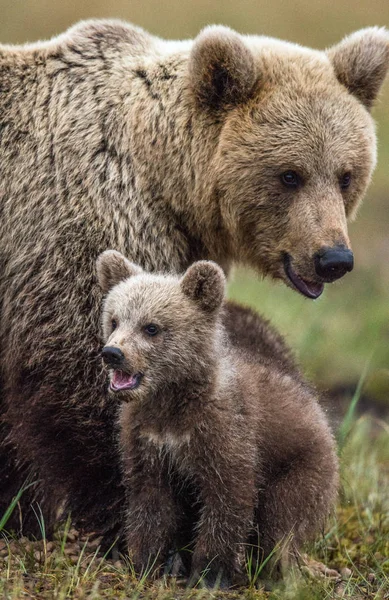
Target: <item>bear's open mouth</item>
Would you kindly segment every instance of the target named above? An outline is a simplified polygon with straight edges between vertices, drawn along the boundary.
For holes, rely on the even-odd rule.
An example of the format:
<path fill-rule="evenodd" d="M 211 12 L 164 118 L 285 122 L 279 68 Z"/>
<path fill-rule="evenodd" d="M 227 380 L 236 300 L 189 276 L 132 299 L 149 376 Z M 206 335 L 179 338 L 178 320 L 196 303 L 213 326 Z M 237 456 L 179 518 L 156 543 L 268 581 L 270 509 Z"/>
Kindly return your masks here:
<path fill-rule="evenodd" d="M 286 275 L 295 288 L 302 294 L 307 297 L 311 299 L 315 299 L 319 297 L 322 293 L 324 289 L 324 284 L 312 282 L 305 280 L 300 276 L 293 270 L 292 263 L 290 255 L 286 253 L 284 256 L 284 268 Z"/>
<path fill-rule="evenodd" d="M 121 370 L 114 370 L 110 383 L 110 389 L 115 392 L 126 390 L 133 390 L 139 387 L 141 380 L 143 375 L 141 373 L 133 374 L 133 375 L 125 372 Z"/>

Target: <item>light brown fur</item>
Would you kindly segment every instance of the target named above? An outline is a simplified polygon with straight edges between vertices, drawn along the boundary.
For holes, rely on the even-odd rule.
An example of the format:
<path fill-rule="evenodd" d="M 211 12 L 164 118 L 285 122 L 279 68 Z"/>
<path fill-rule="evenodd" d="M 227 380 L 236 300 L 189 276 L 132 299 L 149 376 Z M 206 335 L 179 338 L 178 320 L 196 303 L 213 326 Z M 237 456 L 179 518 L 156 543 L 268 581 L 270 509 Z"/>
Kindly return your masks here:
<path fill-rule="evenodd" d="M 30 470 L 41 483 L 34 487 L 49 525 L 64 502 L 81 528 L 114 532 L 120 525 L 121 486 L 116 454 L 111 444 L 116 405 L 104 395 L 104 378 L 98 358 L 100 343 L 96 327 L 100 296 L 93 284 L 93 264 L 100 251 L 114 247 L 149 270 L 182 272 L 196 259 L 214 259 L 227 270 L 233 261 L 242 261 L 293 286 L 284 266 L 287 255 L 296 273 L 319 286 L 326 280 L 316 276 L 313 257 L 318 249 L 340 243 L 349 246 L 345 216 L 353 214 L 365 191 L 375 160 L 374 126 L 368 111 L 388 68 L 388 36 L 385 30 L 369 29 L 324 53 L 261 37 L 239 35 L 224 27 L 208 28 L 194 41 L 164 42 L 131 25 L 114 21 L 81 23 L 53 40 L 22 46 L 0 46 L 1 196 L 0 208 L 1 396 L 0 515 L 6 507 Z M 291 191 L 282 186 L 279 176 L 287 169 L 300 170 L 305 183 Z M 347 168 L 353 173 L 350 189 L 341 192 L 338 180 Z M 31 530 L 36 520 L 33 512 L 24 530 Z M 21 513 L 26 518 L 29 497 Z"/>
<path fill-rule="evenodd" d="M 279 545 L 275 556 L 287 563 L 289 555 L 320 530 L 335 499 L 338 479 L 334 441 L 314 392 L 297 375 L 296 368 L 280 367 L 277 355 L 263 364 L 261 348 L 251 353 L 230 343 L 222 323 L 221 315 L 225 278 L 220 268 L 209 262 L 196 262 L 181 278 L 142 273 L 122 257 L 123 269 L 113 288 L 108 291 L 103 273 L 120 260 L 118 253 L 107 251 L 98 260 L 98 280 L 107 294 L 102 319 L 106 349 L 121 349 L 122 361 L 111 369 L 112 382 L 118 369 L 128 377 L 141 372 L 142 377 L 136 389 L 114 392 L 123 402 L 120 417 L 120 438 L 127 498 L 127 541 L 130 554 L 137 570 L 163 563 L 174 545 L 192 547 L 191 573 L 194 580 L 203 573 L 207 585 L 227 585 L 241 570 L 244 551 L 260 546 L 263 560 Z M 148 335 L 146 328 L 151 322 L 158 330 L 154 336 Z M 112 273 L 110 279 L 111 286 L 116 276 Z"/>

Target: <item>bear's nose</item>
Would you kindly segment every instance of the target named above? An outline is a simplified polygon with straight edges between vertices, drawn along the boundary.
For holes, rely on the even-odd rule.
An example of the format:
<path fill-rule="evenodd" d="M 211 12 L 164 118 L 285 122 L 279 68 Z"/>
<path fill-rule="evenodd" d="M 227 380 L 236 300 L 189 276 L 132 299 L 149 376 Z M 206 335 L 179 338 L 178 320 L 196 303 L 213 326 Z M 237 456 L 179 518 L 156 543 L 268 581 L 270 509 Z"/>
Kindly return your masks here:
<path fill-rule="evenodd" d="M 354 260 L 352 251 L 342 246 L 336 246 L 332 248 L 325 247 L 318 251 L 315 256 L 315 269 L 317 274 L 327 282 L 331 282 L 340 278 L 348 272 L 352 270 L 354 265 Z"/>
<path fill-rule="evenodd" d="M 125 358 L 124 354 L 119 348 L 107 346 L 103 348 L 101 354 L 103 359 L 106 364 L 113 367 L 117 367 L 121 365 Z"/>

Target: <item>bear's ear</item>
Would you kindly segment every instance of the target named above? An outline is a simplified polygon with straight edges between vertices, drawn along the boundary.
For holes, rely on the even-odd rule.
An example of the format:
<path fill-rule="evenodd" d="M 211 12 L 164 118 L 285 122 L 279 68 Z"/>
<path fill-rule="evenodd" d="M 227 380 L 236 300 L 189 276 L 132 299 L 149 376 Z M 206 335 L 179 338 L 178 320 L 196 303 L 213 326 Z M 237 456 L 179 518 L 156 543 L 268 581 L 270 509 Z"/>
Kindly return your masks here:
<path fill-rule="evenodd" d="M 197 99 L 201 104 L 216 110 L 234 106 L 248 99 L 256 81 L 256 73 L 254 57 L 250 50 L 244 43 L 238 34 L 229 28 L 220 26 L 212 26 L 204 29 L 195 40 L 189 60 L 189 73 L 191 85 Z"/>
<path fill-rule="evenodd" d="M 96 262 L 97 277 L 99 285 L 104 293 L 106 293 L 114 286 L 120 282 L 134 275 L 142 273 L 142 269 L 127 259 L 120 253 L 114 250 L 108 250 L 100 254 Z"/>
<path fill-rule="evenodd" d="M 373 27 L 355 32 L 327 51 L 329 57 L 333 65 L 338 80 L 370 110 L 387 73 L 389 66 L 389 31 L 383 28 Z"/>
<path fill-rule="evenodd" d="M 226 279 L 222 269 L 216 263 L 209 261 L 199 261 L 190 266 L 180 281 L 181 289 L 185 295 L 198 304 L 203 311 L 207 313 L 213 313 L 220 307 L 224 299 Z"/>

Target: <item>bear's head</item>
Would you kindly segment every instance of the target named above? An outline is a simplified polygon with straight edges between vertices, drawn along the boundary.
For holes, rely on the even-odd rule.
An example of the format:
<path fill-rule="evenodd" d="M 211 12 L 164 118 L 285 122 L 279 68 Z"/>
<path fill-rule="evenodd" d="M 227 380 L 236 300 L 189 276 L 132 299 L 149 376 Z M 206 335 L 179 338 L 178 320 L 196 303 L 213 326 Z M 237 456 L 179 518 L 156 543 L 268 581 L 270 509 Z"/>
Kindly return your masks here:
<path fill-rule="evenodd" d="M 322 293 L 324 285 L 341 277 L 353 268 L 353 258 L 347 228 L 347 219 L 353 216 L 367 188 L 376 160 L 376 143 L 374 125 L 369 112 L 378 93 L 389 66 L 389 34 L 385 29 L 369 28 L 355 33 L 324 53 L 264 37 L 241 36 L 224 27 L 210 27 L 203 31 L 195 41 L 189 60 L 190 82 L 198 107 L 223 123 L 215 161 L 216 179 L 214 194 L 219 204 L 223 227 L 229 240 L 232 256 L 285 283 L 310 298 L 316 298 Z"/>
<path fill-rule="evenodd" d="M 102 351 L 103 360 L 110 369 L 110 391 L 115 392 L 126 392 L 125 398 L 140 398 L 150 393 L 157 393 L 173 383 L 179 384 L 186 381 L 206 382 L 210 375 L 211 367 L 217 355 L 215 345 L 220 343 L 221 328 L 218 319 L 225 292 L 225 277 L 220 267 L 210 261 L 200 261 L 193 264 L 182 277 L 169 275 L 149 274 L 114 250 L 107 250 L 97 258 L 97 278 L 102 291 L 106 294 L 102 314 L 103 337 L 105 345 Z"/>

